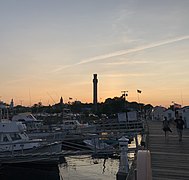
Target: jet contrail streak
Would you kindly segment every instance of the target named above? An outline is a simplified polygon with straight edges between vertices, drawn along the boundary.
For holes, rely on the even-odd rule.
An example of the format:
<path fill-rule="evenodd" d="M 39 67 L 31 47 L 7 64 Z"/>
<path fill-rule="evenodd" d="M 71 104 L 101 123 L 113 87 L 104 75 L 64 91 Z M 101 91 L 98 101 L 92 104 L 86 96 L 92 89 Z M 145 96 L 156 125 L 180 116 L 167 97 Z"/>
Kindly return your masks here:
<path fill-rule="evenodd" d="M 92 62 L 104 59 L 113 57 L 117 56 L 124 55 L 135 52 L 139 52 L 140 51 L 149 49 L 165 45 L 180 41 L 184 40 L 189 39 L 189 36 L 181 36 L 183 37 L 179 37 L 172 39 L 168 40 L 155 43 L 139 47 L 133 48 L 133 49 L 117 51 L 112 53 L 99 56 L 98 56 L 84 60 L 76 64 L 78 65 Z"/>
<path fill-rule="evenodd" d="M 77 63 L 70 65 L 63 66 L 56 69 L 51 72 L 57 72 L 62 70 L 63 69 L 71 67 L 78 65 L 87 64 L 85 63 L 95 62 L 101 60 L 118 56 L 122 55 L 126 55 L 128 54 L 137 52 L 153 48 L 157 47 L 162 46 L 173 43 L 178 42 L 180 41 L 189 39 L 189 35 L 185 36 L 177 37 L 176 38 L 162 41 L 160 42 L 153 43 L 151 44 L 138 47 L 131 49 L 118 51 L 111 53 L 98 56 L 86 59 Z"/>

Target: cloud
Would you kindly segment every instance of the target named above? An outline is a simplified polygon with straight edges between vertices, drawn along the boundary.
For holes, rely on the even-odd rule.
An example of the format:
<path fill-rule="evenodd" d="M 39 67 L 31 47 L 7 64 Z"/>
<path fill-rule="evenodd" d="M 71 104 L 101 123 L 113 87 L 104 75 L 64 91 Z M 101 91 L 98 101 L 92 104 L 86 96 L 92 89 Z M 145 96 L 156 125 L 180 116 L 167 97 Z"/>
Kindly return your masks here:
<path fill-rule="evenodd" d="M 77 63 L 70 65 L 63 66 L 56 69 L 50 72 L 57 72 L 62 70 L 66 68 L 69 68 L 75 66 L 89 63 L 99 61 L 101 60 L 110 58 L 118 56 L 125 55 L 132 53 L 134 53 L 150 49 L 162 46 L 169 44 L 170 44 L 184 40 L 185 40 L 189 39 L 189 35 L 185 36 L 177 37 L 175 38 L 166 40 L 158 42 L 153 43 L 151 44 L 145 45 L 138 47 L 130 49 L 125 50 L 117 51 L 111 53 L 98 56 L 97 56 L 83 60 Z"/>

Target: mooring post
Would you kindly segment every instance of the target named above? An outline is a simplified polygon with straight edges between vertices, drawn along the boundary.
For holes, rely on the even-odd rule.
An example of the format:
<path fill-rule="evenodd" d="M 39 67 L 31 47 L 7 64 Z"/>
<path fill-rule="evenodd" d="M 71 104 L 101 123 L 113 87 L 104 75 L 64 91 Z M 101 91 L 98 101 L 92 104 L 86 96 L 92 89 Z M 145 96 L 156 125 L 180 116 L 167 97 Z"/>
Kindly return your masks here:
<path fill-rule="evenodd" d="M 139 150 L 137 156 L 137 180 L 152 180 L 152 175 L 151 160 L 151 155 L 149 150 Z"/>
<path fill-rule="evenodd" d="M 119 169 L 116 175 L 116 179 L 119 180 L 126 180 L 129 170 L 128 157 L 127 159 L 128 145 L 128 141 L 130 140 L 124 137 L 123 137 L 119 139 L 119 142 L 120 156 Z"/>
<path fill-rule="evenodd" d="M 138 135 L 136 133 L 134 137 L 135 138 L 136 150 L 137 152 L 138 150 L 138 143 L 139 145 L 138 140 Z"/>

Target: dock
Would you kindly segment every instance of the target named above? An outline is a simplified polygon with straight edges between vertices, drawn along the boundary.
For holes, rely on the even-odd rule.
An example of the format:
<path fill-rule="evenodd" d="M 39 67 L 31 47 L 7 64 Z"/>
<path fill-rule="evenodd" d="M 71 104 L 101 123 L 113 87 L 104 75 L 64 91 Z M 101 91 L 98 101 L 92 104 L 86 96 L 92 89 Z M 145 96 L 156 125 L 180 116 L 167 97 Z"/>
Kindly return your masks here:
<path fill-rule="evenodd" d="M 150 151 L 151 155 L 152 171 L 152 179 L 155 180 L 188 180 L 189 178 L 189 129 L 184 129 L 183 132 L 183 138 L 181 142 L 179 142 L 176 128 L 174 124 L 171 124 L 171 128 L 173 132 L 168 134 L 168 136 L 165 140 L 164 132 L 162 129 L 162 122 L 149 120 L 148 123 L 149 133 L 147 147 Z"/>

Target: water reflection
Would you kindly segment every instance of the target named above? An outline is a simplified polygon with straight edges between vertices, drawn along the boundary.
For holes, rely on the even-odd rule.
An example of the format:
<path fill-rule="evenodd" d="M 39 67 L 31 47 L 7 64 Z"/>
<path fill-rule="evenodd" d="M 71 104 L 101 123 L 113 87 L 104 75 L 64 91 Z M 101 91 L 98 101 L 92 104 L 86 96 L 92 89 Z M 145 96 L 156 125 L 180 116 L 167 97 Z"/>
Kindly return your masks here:
<path fill-rule="evenodd" d="M 0 168 L 0 180 L 60 180 L 59 169 L 57 165 L 51 165 L 33 164 L 12 164 L 10 165 L 2 165 Z"/>
<path fill-rule="evenodd" d="M 0 166 L 0 180 L 97 180 L 101 179 L 106 180 L 115 180 L 119 165 L 119 158 L 117 159 L 106 158 L 104 159 L 95 158 L 95 159 L 88 155 L 81 155 L 79 156 L 74 156 L 66 157 L 66 161 L 60 165 L 52 166 L 53 165 L 36 164 L 32 163 L 32 164 L 27 163 L 23 164 L 6 165 Z M 128 153 L 129 165 L 131 165 L 133 155 Z"/>
<path fill-rule="evenodd" d="M 118 171 L 119 163 L 119 159 L 115 159 L 107 158 L 103 159 L 102 157 L 101 159 L 95 158 L 95 159 L 90 156 L 84 155 L 82 156 L 74 156 L 66 157 L 67 164 L 62 164 L 60 167 L 60 176 L 61 176 L 63 180 L 97 180 L 101 179 L 106 180 L 114 180 L 116 179 L 116 175 Z M 130 161 L 129 161 L 129 165 L 131 165 L 131 161 Z M 129 160 L 131 160 L 132 158 L 130 159 L 128 156 Z"/>
<path fill-rule="evenodd" d="M 97 158 L 93 158 L 89 155 L 81 155 L 79 156 L 72 156 L 61 159 L 62 164 L 54 166 L 50 165 L 38 164 L 28 164 L 6 165 L 0 166 L 0 180 L 56 180 L 97 180 L 101 179 L 106 180 L 116 180 L 116 175 L 118 171 L 119 165 L 119 157 L 101 159 Z M 129 167 L 134 158 L 134 153 L 128 153 Z M 128 148 L 135 148 L 136 146 L 135 140 L 130 143 Z M 137 140 L 140 142 L 140 135 Z"/>

